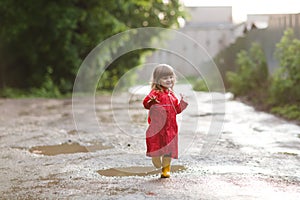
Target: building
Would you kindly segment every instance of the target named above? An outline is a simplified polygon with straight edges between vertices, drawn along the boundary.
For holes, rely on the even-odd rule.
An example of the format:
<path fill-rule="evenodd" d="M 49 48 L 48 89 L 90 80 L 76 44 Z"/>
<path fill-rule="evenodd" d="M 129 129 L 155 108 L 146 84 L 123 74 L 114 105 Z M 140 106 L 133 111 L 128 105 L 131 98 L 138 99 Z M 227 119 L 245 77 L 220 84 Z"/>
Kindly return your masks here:
<path fill-rule="evenodd" d="M 187 7 L 190 18 L 186 23 L 179 31 L 188 37 L 193 42 L 187 42 L 187 40 L 175 36 L 165 43 L 166 49 L 173 49 L 180 52 L 184 52 L 185 58 L 184 58 L 169 51 L 159 50 L 157 51 L 147 59 L 147 63 L 166 63 L 174 66 L 177 71 L 185 76 L 191 76 L 195 74 L 195 70 L 190 66 L 189 59 L 193 59 L 193 63 L 198 66 L 200 66 L 208 62 L 211 62 L 212 58 L 229 45 L 236 40 L 235 39 L 243 34 L 244 24 L 234 24 L 232 21 L 232 7 L 228 6 L 224 7 Z"/>

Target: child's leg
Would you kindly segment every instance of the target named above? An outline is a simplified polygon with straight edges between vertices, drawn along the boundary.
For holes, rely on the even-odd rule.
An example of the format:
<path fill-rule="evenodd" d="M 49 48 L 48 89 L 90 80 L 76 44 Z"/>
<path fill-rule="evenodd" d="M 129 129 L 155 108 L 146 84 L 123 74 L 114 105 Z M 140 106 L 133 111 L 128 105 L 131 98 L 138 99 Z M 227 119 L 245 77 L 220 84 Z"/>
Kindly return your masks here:
<path fill-rule="evenodd" d="M 161 178 L 168 178 L 170 177 L 171 161 L 171 157 L 167 155 L 165 155 L 164 157 L 163 155 L 162 164 L 162 171 Z"/>
<path fill-rule="evenodd" d="M 152 161 L 153 165 L 157 168 L 161 168 L 162 167 L 162 163 L 160 155 L 159 157 L 152 157 Z"/>

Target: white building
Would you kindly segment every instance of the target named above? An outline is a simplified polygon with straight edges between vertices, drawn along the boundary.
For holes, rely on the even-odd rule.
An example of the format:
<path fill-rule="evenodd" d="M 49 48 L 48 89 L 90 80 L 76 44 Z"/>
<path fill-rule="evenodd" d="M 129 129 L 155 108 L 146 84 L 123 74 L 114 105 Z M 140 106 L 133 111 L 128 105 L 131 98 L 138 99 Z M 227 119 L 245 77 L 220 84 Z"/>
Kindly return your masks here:
<path fill-rule="evenodd" d="M 176 38 L 173 38 L 168 41 L 166 45 L 167 49 L 172 49 L 183 52 L 188 55 L 186 58 L 193 58 L 193 62 L 197 65 L 203 65 L 203 63 L 209 62 L 218 52 L 226 47 L 231 43 L 235 41 L 235 39 L 243 33 L 244 24 L 235 25 L 232 21 L 232 7 L 226 7 L 187 7 L 187 10 L 190 16 L 190 20 L 187 21 L 184 27 L 179 30 L 182 33 L 194 40 L 194 44 L 188 43 L 184 40 Z M 186 76 L 196 74 L 192 67 L 189 67 L 190 64 L 188 59 L 184 59 L 179 56 L 167 51 L 157 51 L 147 59 L 147 63 L 166 63 L 172 65 L 177 71 Z M 200 48 L 207 53 L 199 54 L 199 48 Z"/>

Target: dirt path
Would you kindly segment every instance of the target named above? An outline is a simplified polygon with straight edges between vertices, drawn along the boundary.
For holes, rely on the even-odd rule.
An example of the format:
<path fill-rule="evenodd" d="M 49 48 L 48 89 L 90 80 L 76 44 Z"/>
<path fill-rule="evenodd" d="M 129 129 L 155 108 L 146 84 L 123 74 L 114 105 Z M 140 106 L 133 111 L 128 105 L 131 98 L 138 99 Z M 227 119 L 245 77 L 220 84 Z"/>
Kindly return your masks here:
<path fill-rule="evenodd" d="M 141 106 L 141 102 L 135 99 L 128 103 L 128 94 L 120 98 L 117 107 L 112 108 L 111 96 L 97 96 L 96 101 L 96 114 L 99 120 L 101 128 L 100 132 L 90 132 L 75 129 L 72 110 L 72 99 L 66 99 L 59 100 L 53 99 L 0 99 L 0 164 L 0 199 L 225 199 L 299 199 L 300 193 L 300 127 L 265 113 L 257 112 L 252 108 L 242 103 L 230 100 L 226 100 L 226 113 L 220 136 L 211 143 L 212 148 L 206 156 L 202 154 L 205 139 L 212 120 L 218 113 L 209 112 L 210 103 L 208 94 L 202 93 L 197 93 L 191 99 L 189 108 L 182 117 L 180 136 L 180 158 L 172 163 L 175 165 L 171 178 L 160 180 L 158 172 L 152 168 L 149 158 L 145 157 L 145 151 L 144 132 L 147 126 L 146 121 L 147 114 Z M 198 122 L 199 126 L 195 127 L 194 122 Z M 82 120 L 84 120 L 84 111 L 82 111 Z"/>

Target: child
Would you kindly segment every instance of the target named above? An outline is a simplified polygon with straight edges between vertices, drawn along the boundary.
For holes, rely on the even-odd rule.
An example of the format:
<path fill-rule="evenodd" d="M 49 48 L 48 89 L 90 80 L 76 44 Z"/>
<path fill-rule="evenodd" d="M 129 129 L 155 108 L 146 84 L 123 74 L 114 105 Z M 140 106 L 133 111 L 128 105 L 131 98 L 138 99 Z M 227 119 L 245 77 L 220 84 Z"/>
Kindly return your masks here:
<path fill-rule="evenodd" d="M 148 122 L 149 126 L 146 132 L 147 156 L 152 157 L 152 163 L 157 168 L 162 168 L 161 178 L 170 178 L 170 166 L 172 158 L 177 159 L 178 157 L 178 127 L 176 119 L 176 115 L 182 112 L 187 107 L 188 103 L 182 99 L 184 95 L 180 94 L 181 98 L 180 103 L 173 92 L 173 87 L 176 79 L 174 71 L 171 66 L 164 64 L 159 64 L 154 69 L 152 77 L 151 92 L 144 98 L 143 103 L 144 107 L 149 110 Z"/>

